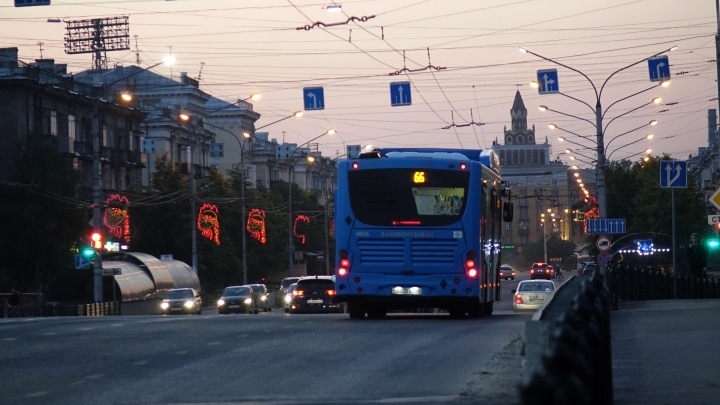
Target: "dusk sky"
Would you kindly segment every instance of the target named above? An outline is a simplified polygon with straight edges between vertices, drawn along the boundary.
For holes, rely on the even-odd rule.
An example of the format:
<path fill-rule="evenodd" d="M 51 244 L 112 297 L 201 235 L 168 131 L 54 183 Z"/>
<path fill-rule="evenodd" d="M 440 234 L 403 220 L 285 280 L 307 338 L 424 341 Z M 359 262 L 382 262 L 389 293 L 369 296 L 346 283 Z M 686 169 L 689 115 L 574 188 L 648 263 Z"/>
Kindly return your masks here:
<path fill-rule="evenodd" d="M 643 61 L 612 76 L 601 96 L 603 108 L 659 83 L 650 81 L 646 58 L 677 45 L 677 50 L 668 53 L 672 80 L 669 88 L 658 87 L 614 104 L 605 114 L 605 125 L 616 116 L 638 108 L 609 124 L 604 141 L 639 127 L 610 143 L 611 160 L 630 156 L 636 160 L 648 146 L 654 155 L 668 154 L 682 161 L 707 143 L 708 109 L 718 109 L 718 95 L 715 44 L 717 21 L 714 0 L 493 0 L 353 0 L 324 2 L 309 0 L 52 0 L 52 6 L 15 8 L 12 0 L 4 0 L 0 6 L 0 47 L 19 47 L 19 58 L 27 63 L 43 57 L 67 64 L 70 73 L 92 68 L 92 54 L 67 55 L 64 50 L 65 23 L 49 23 L 47 19 L 73 20 L 129 15 L 131 50 L 108 52 L 108 63 L 149 67 L 171 53 L 178 62 L 171 68 L 159 66 L 152 71 L 177 79 L 182 71 L 199 80 L 202 91 L 231 102 L 259 91 L 263 99 L 252 103 L 261 116 L 256 128 L 303 109 L 303 87 L 324 87 L 325 110 L 307 111 L 301 119 L 289 119 L 262 129 L 278 140 L 302 144 L 334 127 L 338 133 L 317 139 L 324 156 L 344 155 L 346 145 L 488 148 L 495 139 L 503 142 L 503 128 L 511 126 L 510 109 L 518 89 L 528 110 L 528 126 L 535 126 L 537 142 L 551 141 L 553 160 L 568 147 L 579 150 L 579 145 L 558 142 L 559 135 L 587 147 L 595 147 L 593 142 L 547 126 L 551 122 L 566 130 L 594 138 L 595 130 L 588 122 L 553 112 L 537 110 L 539 105 L 595 122 L 594 114 L 587 105 L 559 94 L 540 95 L 530 85 L 538 70 L 557 68 L 561 92 L 593 106 L 597 99 L 590 83 L 578 73 L 517 50 L 521 47 L 586 73 L 598 89 L 612 73 L 636 62 Z M 412 105 L 391 107 L 390 82 L 410 81 Z M 328 13 L 327 5 L 342 4 L 342 12 Z M 590 149 L 582 151 L 590 162 L 596 156 Z M 659 105 L 650 104 L 652 97 L 663 97 Z M 641 127 L 654 119 L 659 125 Z M 654 139 L 638 141 L 652 132 Z M 640 141 L 616 151 L 617 147 Z"/>

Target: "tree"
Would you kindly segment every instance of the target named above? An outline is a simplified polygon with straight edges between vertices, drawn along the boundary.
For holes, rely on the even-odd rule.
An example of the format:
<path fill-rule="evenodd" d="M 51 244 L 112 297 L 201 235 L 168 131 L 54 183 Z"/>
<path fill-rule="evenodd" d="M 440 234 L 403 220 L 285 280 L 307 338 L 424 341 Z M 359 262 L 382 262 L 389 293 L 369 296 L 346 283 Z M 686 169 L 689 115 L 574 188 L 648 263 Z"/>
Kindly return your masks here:
<path fill-rule="evenodd" d="M 5 269 L 12 283 L 22 290 L 43 289 L 53 275 L 62 269 L 73 266 L 74 255 L 88 228 L 90 210 L 87 204 L 79 200 L 80 174 L 74 169 L 72 155 L 58 153 L 56 137 L 42 136 L 39 131 L 34 131 L 21 140 L 20 148 L 17 152 L 16 169 L 12 181 L 0 186 L 3 198 L 0 208 L 1 221 L 0 244 L 3 248 L 3 253 L 0 257 L 0 269 Z"/>

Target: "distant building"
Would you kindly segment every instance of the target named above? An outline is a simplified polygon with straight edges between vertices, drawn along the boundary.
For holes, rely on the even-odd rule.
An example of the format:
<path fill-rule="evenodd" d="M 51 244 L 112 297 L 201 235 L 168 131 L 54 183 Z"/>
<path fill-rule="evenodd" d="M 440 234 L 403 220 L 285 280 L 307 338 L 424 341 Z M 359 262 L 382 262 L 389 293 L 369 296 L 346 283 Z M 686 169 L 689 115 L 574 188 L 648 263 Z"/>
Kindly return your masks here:
<path fill-rule="evenodd" d="M 542 240 L 544 234 L 548 237 L 555 235 L 565 240 L 578 240 L 582 234 L 583 222 L 576 220 L 583 217 L 573 212 L 582 193 L 574 175 L 575 172 L 581 173 L 580 177 L 588 184 L 596 182 L 594 175 L 582 170 L 574 170 L 560 161 L 551 159 L 551 146 L 546 136 L 543 143 L 537 143 L 535 125 L 528 129 L 527 120 L 527 111 L 521 95 L 517 90 L 510 113 L 511 119 L 511 129 L 504 128 L 502 145 L 497 139 L 493 142 L 493 149 L 499 156 L 503 180 L 511 191 L 514 204 L 514 222 L 504 224 L 505 228 L 502 243 L 506 251 L 519 253 L 524 245 Z M 546 221 L 541 221 L 543 213 Z"/>

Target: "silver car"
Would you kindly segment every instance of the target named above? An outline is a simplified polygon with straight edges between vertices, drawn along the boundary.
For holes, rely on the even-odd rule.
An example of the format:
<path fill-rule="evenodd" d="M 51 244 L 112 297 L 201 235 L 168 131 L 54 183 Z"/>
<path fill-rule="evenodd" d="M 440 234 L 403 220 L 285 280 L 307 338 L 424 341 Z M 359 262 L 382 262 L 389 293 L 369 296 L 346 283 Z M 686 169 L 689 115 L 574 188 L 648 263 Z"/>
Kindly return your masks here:
<path fill-rule="evenodd" d="M 513 296 L 513 308 L 514 312 L 523 311 L 534 311 L 540 308 L 551 299 L 555 291 L 555 283 L 551 280 L 524 280 L 519 282 L 516 290 L 512 290 Z"/>
<path fill-rule="evenodd" d="M 254 295 L 253 300 L 256 308 L 260 310 L 266 312 L 271 311 L 271 308 L 269 298 L 269 294 L 267 288 L 265 284 L 250 284 L 245 286 L 252 288 Z"/>

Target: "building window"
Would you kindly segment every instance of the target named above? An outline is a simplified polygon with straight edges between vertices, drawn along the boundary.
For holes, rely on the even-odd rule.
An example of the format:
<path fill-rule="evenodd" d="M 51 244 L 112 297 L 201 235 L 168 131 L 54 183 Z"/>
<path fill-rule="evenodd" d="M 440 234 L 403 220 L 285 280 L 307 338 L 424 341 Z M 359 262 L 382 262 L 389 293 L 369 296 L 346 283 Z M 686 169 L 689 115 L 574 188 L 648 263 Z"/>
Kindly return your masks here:
<path fill-rule="evenodd" d="M 511 231 L 511 223 L 509 222 L 504 222 L 505 225 L 504 226 L 505 231 Z"/>
<path fill-rule="evenodd" d="M 528 243 L 528 236 L 520 236 L 520 244 L 523 245 L 527 245 Z"/>
<path fill-rule="evenodd" d="M 520 212 L 520 220 L 528 220 L 528 211 L 526 207 L 521 207 Z"/>

